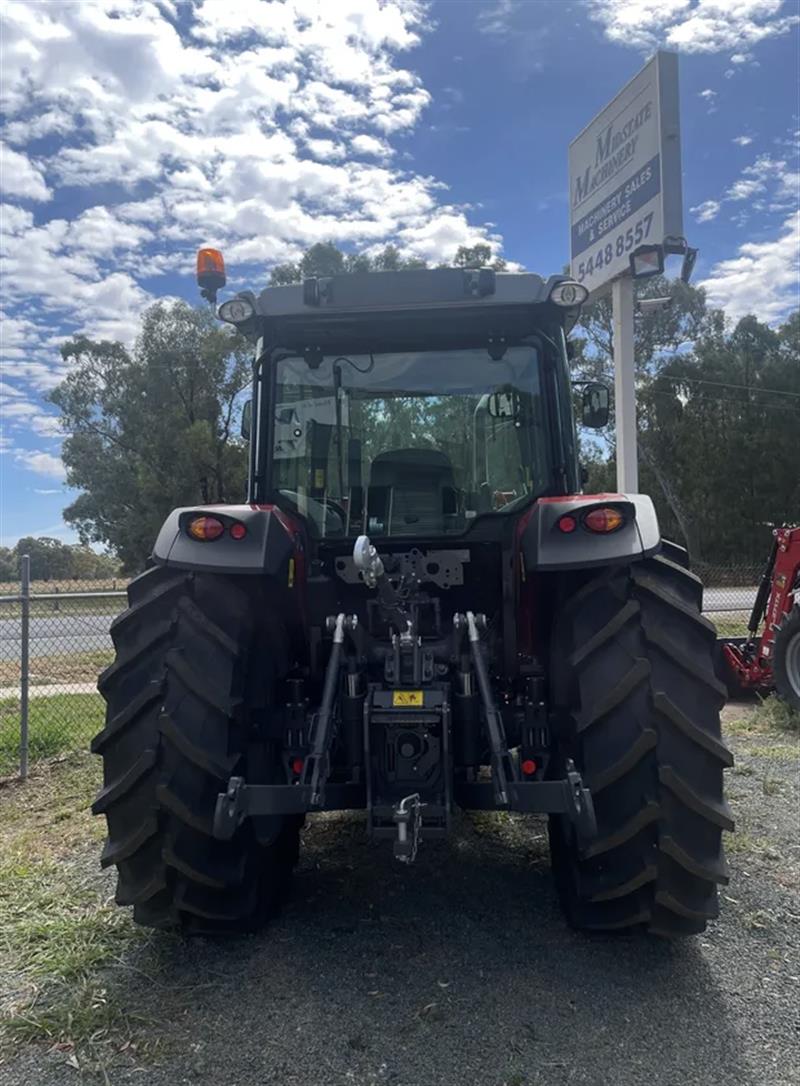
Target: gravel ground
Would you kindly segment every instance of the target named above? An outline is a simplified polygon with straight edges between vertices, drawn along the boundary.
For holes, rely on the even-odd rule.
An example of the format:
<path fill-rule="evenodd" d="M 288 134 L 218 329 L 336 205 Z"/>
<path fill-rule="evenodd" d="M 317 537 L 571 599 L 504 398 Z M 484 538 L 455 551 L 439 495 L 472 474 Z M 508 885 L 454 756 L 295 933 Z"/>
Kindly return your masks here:
<path fill-rule="evenodd" d="M 748 708 L 730 706 L 725 714 L 738 764 L 727 779 L 738 832 L 731 850 L 732 884 L 723 890 L 722 917 L 704 936 L 674 944 L 629 937 L 583 937 L 565 928 L 551 886 L 545 822 L 497 816 L 463 820 L 458 838 L 424 845 L 416 865 L 407 871 L 392 862 L 389 848 L 366 843 L 361 820 L 348 816 L 321 816 L 305 832 L 304 853 L 290 899 L 282 914 L 262 936 L 224 943 L 157 938 L 124 967 L 125 999 L 152 1020 L 161 1046 L 145 1064 L 126 1051 L 100 1075 L 73 1069 L 60 1054 L 31 1048 L 0 1070 L 2 1086 L 76 1086 L 81 1081 L 119 1086 L 355 1086 L 574 1086 L 784 1086 L 800 1083 L 800 1051 L 797 1010 L 800 974 L 799 744 L 784 733 L 743 734 Z"/>

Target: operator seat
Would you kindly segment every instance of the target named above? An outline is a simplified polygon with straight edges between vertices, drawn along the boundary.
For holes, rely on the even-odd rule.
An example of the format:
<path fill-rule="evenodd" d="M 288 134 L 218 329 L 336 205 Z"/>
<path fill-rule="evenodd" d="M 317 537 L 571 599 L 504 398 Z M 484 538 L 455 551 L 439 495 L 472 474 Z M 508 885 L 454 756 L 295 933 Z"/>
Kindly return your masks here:
<path fill-rule="evenodd" d="M 371 465 L 368 496 L 368 508 L 371 530 L 393 535 L 438 534 L 457 526 L 457 495 L 453 466 L 447 455 L 439 450 L 423 448 L 387 450 L 376 456 Z"/>

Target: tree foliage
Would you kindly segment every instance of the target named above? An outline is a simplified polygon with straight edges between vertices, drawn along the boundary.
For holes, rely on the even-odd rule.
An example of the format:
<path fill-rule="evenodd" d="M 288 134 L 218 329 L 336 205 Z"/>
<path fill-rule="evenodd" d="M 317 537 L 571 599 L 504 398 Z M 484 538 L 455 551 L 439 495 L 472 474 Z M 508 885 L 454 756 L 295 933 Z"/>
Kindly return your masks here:
<path fill-rule="evenodd" d="M 389 244 L 377 253 L 345 253 L 330 241 L 311 246 L 297 262 L 289 262 L 275 266 L 271 272 L 270 285 L 277 286 L 301 282 L 307 278 L 324 278 L 342 274 L 375 271 L 393 271 L 426 268 L 426 262 L 418 258 L 404 256 L 396 246 Z M 492 249 L 487 243 L 479 243 L 472 247 L 460 246 L 452 258 L 452 266 L 469 268 L 490 266 L 498 270 L 505 270 L 506 262 L 501 258 L 492 259 Z"/>
<path fill-rule="evenodd" d="M 635 333 L 640 471 L 640 490 L 653 495 L 664 532 L 686 543 L 695 562 L 746 563 L 759 562 L 767 553 L 770 525 L 800 520 L 800 478 L 795 447 L 800 430 L 800 315 L 796 312 L 776 331 L 749 315 L 730 328 L 722 311 L 708 308 L 703 290 L 680 282 L 658 278 L 637 284 L 637 298 L 670 297 L 669 307 L 635 313 Z M 610 299 L 605 298 L 586 308 L 573 336 L 575 378 L 613 381 L 613 330 Z M 588 489 L 614 487 L 613 420 L 602 447 L 583 442 L 589 477 Z"/>
<path fill-rule="evenodd" d="M 110 555 L 97 553 L 90 548 L 79 544 L 66 544 L 52 537 L 28 537 L 21 538 L 13 548 L 0 547 L 0 581 L 5 583 L 18 581 L 20 577 L 20 560 L 23 555 L 30 556 L 30 575 L 32 580 L 68 580 L 85 581 L 112 578 L 119 573 L 119 563 Z"/>
<path fill-rule="evenodd" d="M 83 491 L 64 513 L 65 519 L 76 527 L 82 542 L 106 542 L 129 570 L 141 569 L 165 516 L 177 505 L 242 500 L 246 488 L 246 448 L 234 432 L 236 400 L 250 380 L 250 347 L 244 340 L 217 324 L 210 312 L 180 302 L 155 304 L 144 314 L 141 332 L 131 353 L 118 343 L 77 338 L 62 346 L 62 355 L 72 366 L 66 379 L 50 396 L 61 410 L 66 432 L 63 454 L 68 484 Z"/>

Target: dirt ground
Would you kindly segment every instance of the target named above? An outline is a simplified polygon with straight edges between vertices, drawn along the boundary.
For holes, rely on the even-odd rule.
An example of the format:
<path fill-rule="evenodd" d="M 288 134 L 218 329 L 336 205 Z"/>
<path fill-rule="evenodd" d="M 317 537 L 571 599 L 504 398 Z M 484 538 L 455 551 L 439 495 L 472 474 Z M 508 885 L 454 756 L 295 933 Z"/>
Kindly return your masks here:
<path fill-rule="evenodd" d="M 261 935 L 223 943 L 143 934 L 107 903 L 113 884 L 97 872 L 97 830 L 77 827 L 60 874 L 84 894 L 98 896 L 97 917 L 114 916 L 112 948 L 78 978 L 96 993 L 67 1021 L 57 1013 L 38 1027 L 14 1031 L 0 1074 L 2 1086 L 75 1086 L 79 1083 L 160 1086 L 526 1086 L 787 1086 L 800 1082 L 797 1012 L 800 971 L 800 747 L 796 734 L 777 729 L 749 706 L 731 705 L 725 711 L 725 731 L 737 759 L 726 783 L 738 830 L 729 843 L 732 882 L 722 890 L 720 919 L 702 936 L 675 944 L 638 937 L 583 937 L 564 926 L 551 883 L 545 822 L 500 815 L 462 818 L 460 832 L 447 842 L 426 844 L 410 870 L 394 865 L 388 848 L 365 841 L 362 819 L 350 816 L 318 816 L 305 832 L 303 854 L 290 899 L 276 921 Z M 36 1021 L 37 1010 L 18 1000 L 6 1006 Z M 49 998 L 47 979 L 36 981 L 40 1008 Z"/>

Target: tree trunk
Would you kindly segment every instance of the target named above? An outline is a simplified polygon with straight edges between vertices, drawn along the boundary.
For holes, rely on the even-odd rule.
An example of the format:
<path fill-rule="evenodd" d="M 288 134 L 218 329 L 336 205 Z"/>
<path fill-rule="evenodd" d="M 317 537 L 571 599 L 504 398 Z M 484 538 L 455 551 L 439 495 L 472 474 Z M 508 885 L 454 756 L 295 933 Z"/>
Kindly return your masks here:
<path fill-rule="evenodd" d="M 644 443 L 640 441 L 639 448 L 642 457 L 655 475 L 664 496 L 679 526 L 691 559 L 698 562 L 701 558 L 701 551 L 699 541 L 691 524 L 691 518 L 666 474 L 658 464 L 655 458 Z"/>

